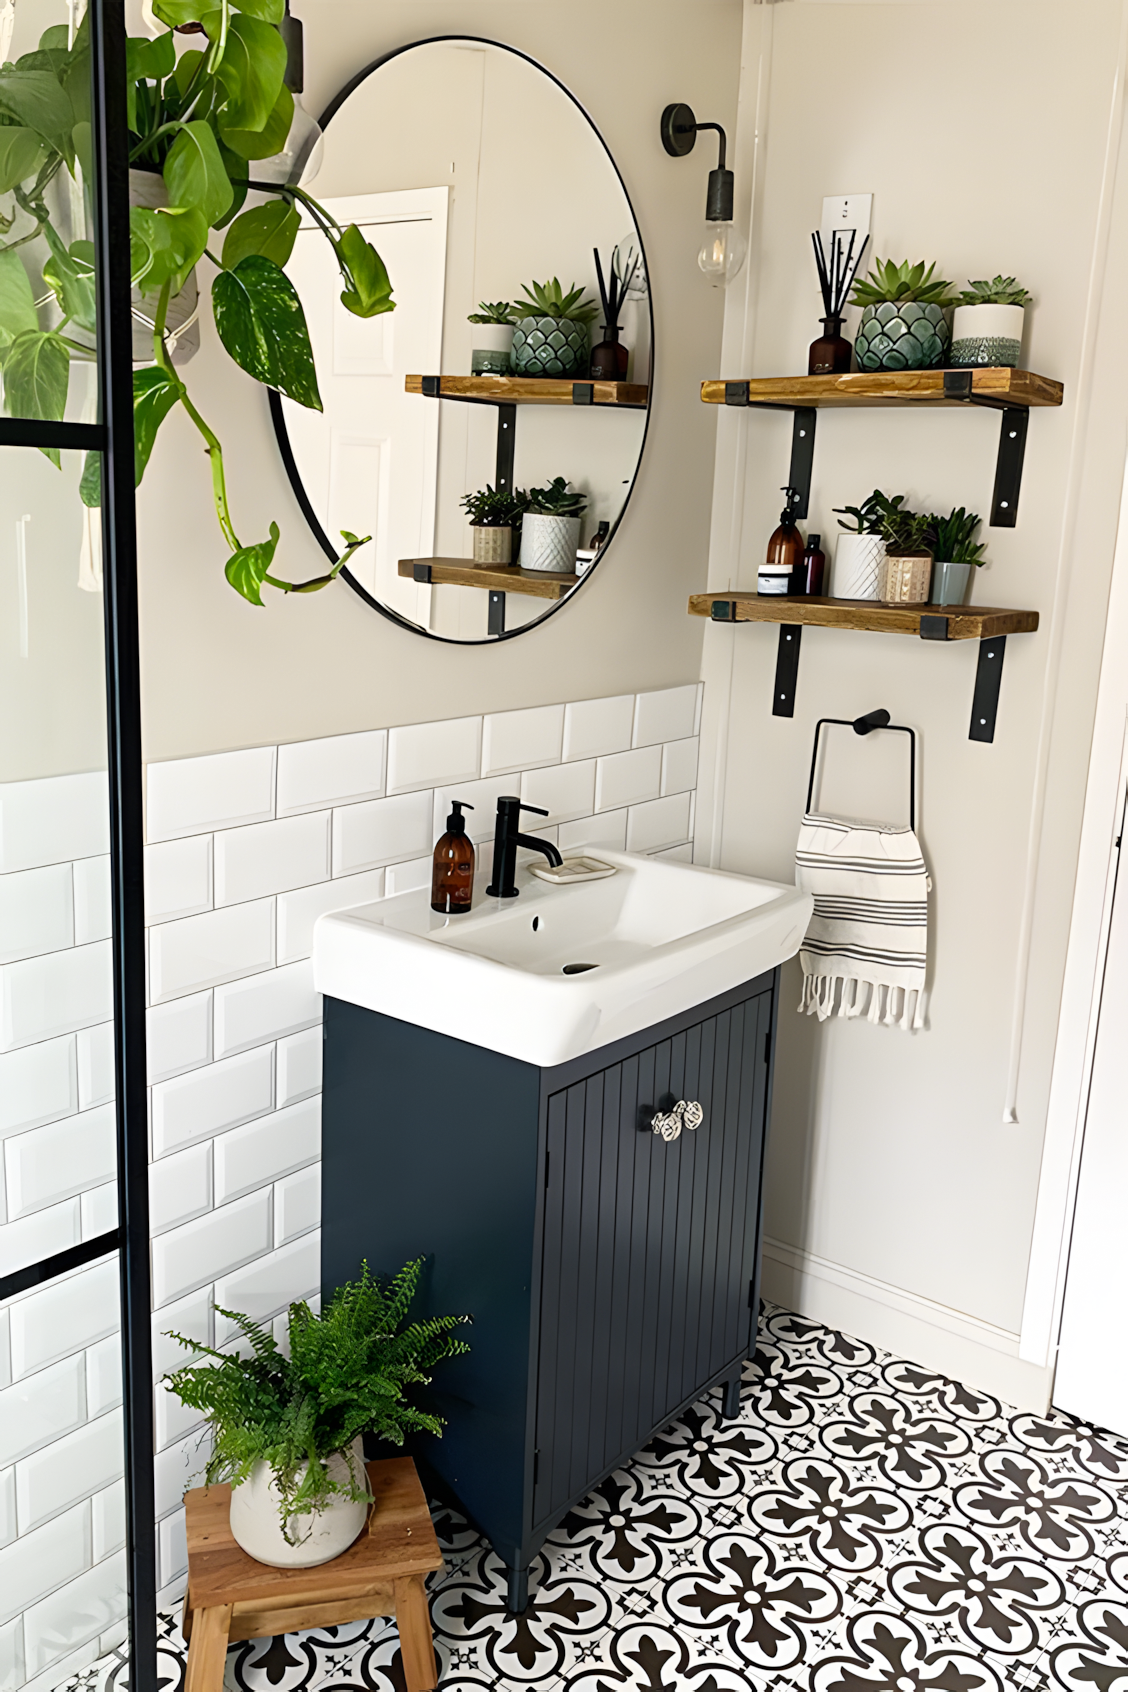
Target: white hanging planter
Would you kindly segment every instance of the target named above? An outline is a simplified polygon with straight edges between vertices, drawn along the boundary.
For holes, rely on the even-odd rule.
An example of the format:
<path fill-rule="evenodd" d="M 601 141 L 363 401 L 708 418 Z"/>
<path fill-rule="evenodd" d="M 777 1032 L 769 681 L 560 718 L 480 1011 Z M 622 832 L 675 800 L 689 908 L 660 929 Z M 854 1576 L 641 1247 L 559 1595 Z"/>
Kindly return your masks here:
<path fill-rule="evenodd" d="M 880 595 L 882 571 L 886 553 L 885 543 L 880 537 L 872 534 L 842 533 L 837 540 L 830 589 L 830 597 L 844 599 L 877 600 Z"/>
<path fill-rule="evenodd" d="M 178 294 L 170 298 L 166 320 L 168 350 L 174 365 L 185 364 L 198 350 L 200 346 L 198 285 L 194 268 Z M 144 294 L 136 288 L 131 291 L 132 353 L 134 363 L 144 365 L 154 363 L 152 335 L 158 297 L 156 293 Z M 168 193 L 162 176 L 157 172 L 131 169 L 129 173 L 129 197 L 131 207 L 155 209 L 169 205 Z"/>
<path fill-rule="evenodd" d="M 289 1532 L 299 1543 L 291 1545 L 283 1533 L 280 1494 L 271 1466 L 264 1461 L 257 1462 L 249 1479 L 231 1490 L 230 1521 L 232 1535 L 243 1550 L 257 1561 L 278 1568 L 309 1568 L 328 1562 L 348 1548 L 363 1529 L 368 1509 L 367 1500 L 354 1500 L 343 1494 L 333 1494 L 323 1509 L 291 1517 Z M 334 1453 L 324 1461 L 331 1479 L 343 1485 L 352 1479 L 359 1485 L 366 1485 L 362 1439 L 359 1435 L 345 1452 Z"/>

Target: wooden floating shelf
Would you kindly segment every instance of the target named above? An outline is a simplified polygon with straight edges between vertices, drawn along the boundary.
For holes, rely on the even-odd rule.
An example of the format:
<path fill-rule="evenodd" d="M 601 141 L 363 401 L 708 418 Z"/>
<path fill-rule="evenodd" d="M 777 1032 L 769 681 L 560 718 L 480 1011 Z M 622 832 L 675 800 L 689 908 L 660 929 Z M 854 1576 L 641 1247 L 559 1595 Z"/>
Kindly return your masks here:
<path fill-rule="evenodd" d="M 1064 397 L 1062 383 L 1025 370 L 1002 367 L 965 367 L 954 370 L 937 369 L 895 372 L 855 372 L 847 374 L 703 381 L 700 394 L 704 403 L 792 408 L 844 406 L 869 407 L 914 404 L 949 406 L 971 403 L 1020 408 L 1061 406 Z"/>
<path fill-rule="evenodd" d="M 648 402 L 648 389 L 646 385 L 610 381 L 512 377 L 494 375 L 425 377 L 421 375 L 408 375 L 405 379 L 405 392 L 434 397 L 502 404 L 589 405 L 616 408 L 645 408 Z M 437 383 L 437 390 L 429 385 Z"/>
<path fill-rule="evenodd" d="M 517 566 L 479 566 L 466 559 L 427 558 L 399 560 L 398 575 L 426 583 L 459 585 L 485 589 L 495 593 L 517 593 L 554 601 L 561 599 L 582 579 L 574 574 L 522 570 Z"/>
<path fill-rule="evenodd" d="M 746 591 L 726 594 L 696 594 L 689 598 L 689 613 L 722 621 L 817 626 L 920 636 L 927 639 L 971 640 L 1034 632 L 1040 624 L 1038 612 L 989 607 L 932 605 L 892 606 L 875 601 L 834 599 L 822 597 L 764 597 Z"/>

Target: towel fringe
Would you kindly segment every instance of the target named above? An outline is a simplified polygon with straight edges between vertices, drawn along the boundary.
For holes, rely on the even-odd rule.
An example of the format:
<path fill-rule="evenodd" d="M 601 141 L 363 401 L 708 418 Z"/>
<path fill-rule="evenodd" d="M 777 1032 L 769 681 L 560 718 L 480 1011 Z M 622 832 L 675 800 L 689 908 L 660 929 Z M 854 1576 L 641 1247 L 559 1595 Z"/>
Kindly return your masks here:
<path fill-rule="evenodd" d="M 855 1018 L 864 1015 L 872 1025 L 898 1026 L 904 1033 L 925 1028 L 923 990 L 891 986 L 851 976 L 810 974 L 804 976 L 801 997 L 797 1010 L 808 1015 L 816 1015 L 821 1023 L 833 1016 Z"/>

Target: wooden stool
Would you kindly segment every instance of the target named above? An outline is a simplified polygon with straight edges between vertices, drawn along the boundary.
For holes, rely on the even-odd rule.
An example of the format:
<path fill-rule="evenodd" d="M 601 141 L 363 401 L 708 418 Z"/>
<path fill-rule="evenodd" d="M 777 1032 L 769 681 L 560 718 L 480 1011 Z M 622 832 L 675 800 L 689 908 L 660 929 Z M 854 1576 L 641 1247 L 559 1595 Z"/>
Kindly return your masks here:
<path fill-rule="evenodd" d="M 253 1560 L 235 1542 L 229 1526 L 230 1485 L 191 1489 L 185 1494 L 189 1571 L 182 1630 L 189 1647 L 185 1692 L 221 1692 L 228 1643 L 383 1616 L 396 1617 L 407 1692 L 433 1692 L 437 1677 L 424 1576 L 443 1562 L 414 1463 L 407 1457 L 366 1464 L 373 1500 L 366 1528 L 346 1551 L 331 1561 L 309 1569 L 278 1569 Z"/>

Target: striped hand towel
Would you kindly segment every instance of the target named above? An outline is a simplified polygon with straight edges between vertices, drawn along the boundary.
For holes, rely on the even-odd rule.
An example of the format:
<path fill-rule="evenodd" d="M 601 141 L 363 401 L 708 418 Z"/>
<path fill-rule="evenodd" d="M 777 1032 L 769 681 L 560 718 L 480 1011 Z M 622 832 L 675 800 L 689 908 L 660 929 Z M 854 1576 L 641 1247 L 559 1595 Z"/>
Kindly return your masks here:
<path fill-rule="evenodd" d="M 814 895 L 813 915 L 799 955 L 805 978 L 799 1009 L 824 1020 L 834 1013 L 850 1018 L 866 1014 L 870 1023 L 898 1024 L 904 1030 L 922 1028 L 927 951 L 927 895 L 931 888 L 918 839 L 911 829 L 874 825 L 810 813 L 803 818 L 796 851 L 796 885 Z"/>

